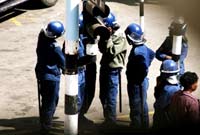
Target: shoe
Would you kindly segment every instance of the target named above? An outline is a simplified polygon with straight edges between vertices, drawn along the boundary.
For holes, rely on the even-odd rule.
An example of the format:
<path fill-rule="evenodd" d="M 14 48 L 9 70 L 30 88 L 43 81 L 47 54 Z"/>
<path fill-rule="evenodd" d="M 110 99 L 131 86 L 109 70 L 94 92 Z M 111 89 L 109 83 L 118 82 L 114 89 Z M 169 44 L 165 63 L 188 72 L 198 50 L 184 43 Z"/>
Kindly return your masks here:
<path fill-rule="evenodd" d="M 49 133 L 52 126 L 52 124 L 50 123 L 41 123 L 40 134 L 41 135 L 47 135 Z"/>
<path fill-rule="evenodd" d="M 79 123 L 82 124 L 87 125 L 91 125 L 95 123 L 91 120 L 90 120 L 84 116 L 80 116 L 82 117 L 79 117 Z"/>
<path fill-rule="evenodd" d="M 109 128 L 115 128 L 117 125 L 115 121 L 112 121 L 108 120 L 110 121 L 106 120 L 101 124 L 101 127 L 106 129 Z"/>
<path fill-rule="evenodd" d="M 50 128 L 47 128 L 41 127 L 40 131 L 40 135 L 48 135 L 50 131 Z"/>

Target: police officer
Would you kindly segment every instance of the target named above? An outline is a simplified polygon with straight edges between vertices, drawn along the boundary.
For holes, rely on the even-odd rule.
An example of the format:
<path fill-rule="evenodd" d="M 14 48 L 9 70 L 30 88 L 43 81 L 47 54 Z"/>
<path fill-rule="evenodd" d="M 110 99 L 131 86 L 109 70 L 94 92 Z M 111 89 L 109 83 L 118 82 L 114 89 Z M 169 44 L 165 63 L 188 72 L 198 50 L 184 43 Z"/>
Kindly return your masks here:
<path fill-rule="evenodd" d="M 102 124 L 103 126 L 108 127 L 116 124 L 116 106 L 118 90 L 119 78 L 119 74 L 125 63 L 125 58 L 127 50 L 126 38 L 125 37 L 123 33 L 119 30 L 120 26 L 116 23 L 116 19 L 115 15 L 111 12 L 103 21 L 105 25 L 110 31 L 110 37 L 108 40 L 101 38 L 100 37 L 99 46 L 98 44 L 99 49 L 102 54 L 102 57 L 100 63 L 101 64 L 100 69 L 100 100 L 103 107 L 103 112 L 105 120 Z"/>
<path fill-rule="evenodd" d="M 59 37 L 63 35 L 65 31 L 64 28 L 63 24 L 59 21 L 51 21 L 47 26 L 47 27 L 41 30 L 38 37 L 37 50 L 36 48 L 37 58 L 37 63 L 35 69 L 36 76 L 38 81 L 38 86 L 39 98 L 41 94 L 41 98 L 42 96 L 41 103 L 41 107 L 39 103 L 40 111 L 40 116 L 41 130 L 43 131 L 47 131 L 51 128 L 52 120 L 53 117 L 58 103 L 59 97 L 60 74 L 61 75 L 60 69 L 64 70 L 65 66 L 65 58 L 63 53 L 56 40 Z"/>
<path fill-rule="evenodd" d="M 178 66 L 176 62 L 172 60 L 164 60 L 161 65 L 161 67 L 160 72 L 161 72 L 160 76 L 157 77 L 157 83 L 155 87 L 154 95 L 155 99 L 154 108 L 153 123 L 153 127 L 157 129 L 166 128 L 169 126 L 169 117 L 167 112 L 171 99 L 172 95 L 177 91 L 181 89 L 177 76 L 179 72 L 179 70 Z"/>
<path fill-rule="evenodd" d="M 149 125 L 148 108 L 147 101 L 146 103 L 147 98 L 148 80 L 147 76 L 149 67 L 155 55 L 153 51 L 144 44 L 146 40 L 144 39 L 143 34 L 141 27 L 138 24 L 132 23 L 126 28 L 125 32 L 127 40 L 130 45 L 132 45 L 132 48 L 129 55 L 128 60 L 126 72 L 127 82 L 128 82 L 127 87 L 129 99 L 130 113 L 130 117 L 131 121 L 130 126 L 134 128 L 147 128 Z"/>
<path fill-rule="evenodd" d="M 180 65 L 179 69 L 180 67 L 180 73 L 179 71 L 180 76 L 185 72 L 184 61 L 187 56 L 188 50 L 188 42 L 187 38 L 185 34 L 186 33 L 187 25 L 182 17 L 178 17 L 180 18 L 177 18 L 170 24 L 169 29 L 169 36 L 167 36 L 165 40 L 161 45 L 156 51 L 156 58 L 161 61 L 168 59 L 172 59 L 177 62 L 179 60 Z M 181 54 L 179 59 L 176 58 L 178 57 L 174 57 L 172 53 L 173 37 L 173 32 L 176 28 L 177 23 L 178 24 L 183 25 L 183 36 L 182 43 Z"/>

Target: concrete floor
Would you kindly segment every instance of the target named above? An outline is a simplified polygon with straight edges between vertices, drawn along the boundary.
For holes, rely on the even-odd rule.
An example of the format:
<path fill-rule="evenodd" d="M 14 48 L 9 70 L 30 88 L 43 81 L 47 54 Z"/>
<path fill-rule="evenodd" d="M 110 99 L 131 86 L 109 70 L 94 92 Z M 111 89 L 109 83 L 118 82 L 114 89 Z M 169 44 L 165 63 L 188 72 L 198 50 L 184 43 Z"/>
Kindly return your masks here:
<path fill-rule="evenodd" d="M 34 72 L 34 69 L 36 61 L 36 54 L 35 52 L 38 34 L 41 28 L 51 20 L 60 20 L 64 22 L 65 18 L 65 10 L 64 1 L 59 0 L 56 6 L 46 9 L 29 8 L 24 11 L 27 11 L 14 17 L 8 18 L 0 23 L 0 39 L 1 43 L 0 48 L 0 98 L 0 135 L 36 135 L 39 131 L 38 110 L 37 89 L 36 80 Z M 147 40 L 147 45 L 154 50 L 158 48 L 168 34 L 168 27 L 174 15 L 174 10 L 175 9 L 158 4 L 156 0 L 150 0 L 145 5 L 145 36 Z M 139 23 L 139 6 L 135 5 L 131 0 L 122 1 L 116 0 L 108 0 L 107 4 L 115 14 L 120 25 L 123 31 L 129 23 L 133 23 L 131 22 Z M 200 66 L 198 63 L 200 58 L 199 51 L 199 36 L 194 27 L 190 26 L 189 25 L 187 33 L 189 41 L 189 52 L 185 62 L 186 70 L 193 71 L 200 75 Z M 159 74 L 159 69 L 161 62 L 155 59 L 154 60 L 149 71 L 149 78 L 150 84 L 148 92 L 148 102 L 149 106 L 150 122 L 152 121 L 154 97 L 153 95 L 156 78 Z M 62 76 L 60 95 L 60 99 L 55 116 L 55 127 L 52 134 L 63 134 L 64 106 L 64 95 L 65 89 L 64 76 Z M 126 127 L 129 123 L 129 113 L 128 98 L 126 88 L 125 68 L 122 73 L 122 90 L 123 108 L 122 113 L 118 113 L 118 122 Z M 94 100 L 87 115 L 91 119 L 95 121 L 95 123 L 100 123 L 103 121 L 102 108 L 99 98 L 99 83 L 97 78 L 95 99 Z M 198 89 L 195 93 L 200 98 L 200 92 Z M 63 42 L 64 38 L 59 38 L 59 44 Z M 99 52 L 98 57 L 98 62 L 101 56 Z M 96 135 L 101 133 L 95 132 Z M 98 69 L 97 76 L 98 76 L 99 71 Z M 127 49 L 130 50 L 131 46 Z"/>

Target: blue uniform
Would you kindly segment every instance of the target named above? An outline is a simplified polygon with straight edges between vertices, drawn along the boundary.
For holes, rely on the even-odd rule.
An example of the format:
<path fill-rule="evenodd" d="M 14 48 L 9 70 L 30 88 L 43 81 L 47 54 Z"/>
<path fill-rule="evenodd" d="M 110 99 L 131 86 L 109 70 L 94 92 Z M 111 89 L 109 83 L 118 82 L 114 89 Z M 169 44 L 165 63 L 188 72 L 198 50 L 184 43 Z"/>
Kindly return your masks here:
<path fill-rule="evenodd" d="M 85 65 L 81 65 L 79 66 L 78 67 L 78 109 L 80 113 L 80 110 L 83 104 L 85 91 Z M 78 59 L 80 59 L 84 57 L 85 55 L 85 49 L 82 42 L 80 40 L 79 42 L 78 55 Z"/>
<path fill-rule="evenodd" d="M 168 117 L 167 110 L 168 106 L 170 103 L 172 95 L 177 91 L 179 91 L 181 88 L 179 83 L 178 82 L 173 84 L 166 80 L 168 79 L 162 75 L 157 78 L 157 84 L 155 88 L 154 95 L 155 99 L 154 108 L 154 112 L 155 110 L 153 117 L 153 127 L 156 128 L 167 128 L 168 121 Z"/>
<path fill-rule="evenodd" d="M 138 128 L 144 127 L 144 128 L 148 127 L 149 123 L 148 110 L 148 106 L 146 101 L 147 99 L 147 93 L 148 87 L 149 85 L 147 76 L 148 72 L 148 69 L 151 63 L 154 58 L 155 54 L 150 48 L 146 47 L 146 45 L 143 44 L 136 46 L 137 45 L 133 45 L 133 47 L 129 55 L 127 66 L 126 74 L 128 83 L 127 86 L 128 93 L 129 99 L 130 112 L 131 126 Z M 144 108 L 142 109 L 141 110 L 141 105 Z"/>
<path fill-rule="evenodd" d="M 83 34 L 80 34 L 80 38 L 79 45 L 78 54 L 79 58 L 78 61 L 78 66 L 79 84 L 78 104 L 79 110 L 79 117 L 80 117 L 86 113 L 89 108 L 89 106 L 91 103 L 94 96 L 95 86 L 96 78 L 96 56 L 92 56 L 86 55 L 86 49 L 85 51 L 86 46 L 85 46 L 91 39 L 90 39 Z M 95 67 L 89 68 L 94 65 Z"/>
<path fill-rule="evenodd" d="M 96 65 L 96 55 L 94 56 L 89 56 L 85 55 L 86 54 L 86 50 L 85 50 L 87 43 L 92 41 L 93 39 L 85 34 L 81 34 L 80 37 L 80 42 L 82 47 L 80 48 L 83 48 L 82 51 L 86 57 L 89 57 L 85 59 L 88 59 L 82 64 L 86 64 L 85 75 L 84 93 L 83 96 L 84 94 L 83 100 L 84 98 L 80 112 L 80 115 L 84 115 L 88 110 L 91 104 L 94 97 L 95 92 L 96 80 L 96 71 L 97 73 L 96 68 L 97 68 Z"/>
<path fill-rule="evenodd" d="M 172 56 L 172 52 L 173 38 L 169 36 L 168 36 L 159 48 L 157 49 L 156 54 L 156 58 L 161 61 L 167 60 L 165 59 L 166 55 L 171 56 Z M 184 60 L 187 56 L 188 50 L 188 45 L 187 43 L 183 38 L 182 45 L 180 59 L 179 58 L 180 66 L 180 75 L 181 75 L 185 72 L 184 61 Z"/>
<path fill-rule="evenodd" d="M 64 70 L 65 64 L 65 58 L 60 47 L 58 45 L 55 39 L 47 38 L 44 33 L 44 31 L 41 31 L 38 38 L 38 42 L 36 51 L 37 55 L 37 63 L 35 69 L 36 75 L 38 82 L 38 84 L 40 87 L 39 91 L 42 97 L 42 106 L 40 112 L 41 123 L 44 128 L 50 126 L 51 124 L 52 119 L 58 103 L 59 97 L 59 96 L 60 75 L 61 75 L 60 69 Z"/>

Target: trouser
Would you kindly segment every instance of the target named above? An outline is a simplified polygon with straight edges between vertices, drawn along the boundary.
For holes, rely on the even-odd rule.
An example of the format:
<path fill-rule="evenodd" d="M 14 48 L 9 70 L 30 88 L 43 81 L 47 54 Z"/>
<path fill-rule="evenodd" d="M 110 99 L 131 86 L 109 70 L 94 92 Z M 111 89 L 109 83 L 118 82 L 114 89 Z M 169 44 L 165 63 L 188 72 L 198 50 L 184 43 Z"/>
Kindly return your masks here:
<path fill-rule="evenodd" d="M 130 112 L 131 126 L 135 127 L 136 128 L 147 128 L 149 125 L 148 107 L 147 102 L 147 95 L 148 85 L 148 80 L 146 77 L 143 82 L 140 84 L 134 84 L 133 82 L 129 82 L 128 80 L 128 92 L 129 100 Z M 142 101 L 143 98 L 143 103 Z"/>
<path fill-rule="evenodd" d="M 56 109 L 58 103 L 59 97 L 59 86 L 60 82 L 58 81 L 41 80 L 39 82 L 38 80 L 40 86 L 40 90 L 39 91 L 41 95 L 42 99 L 41 102 L 42 102 L 41 106 L 40 115 L 41 124 L 44 128 L 47 127 L 51 126 L 52 119 Z"/>
<path fill-rule="evenodd" d="M 79 67 L 78 72 L 78 111 L 80 112 L 82 106 L 84 101 L 85 93 L 85 68 L 81 69 Z"/>
<path fill-rule="evenodd" d="M 96 63 L 94 62 L 86 65 L 85 78 L 85 89 L 84 100 L 80 111 L 80 115 L 84 115 L 88 111 L 91 104 L 94 98 L 95 94 L 96 78 Z"/>
<path fill-rule="evenodd" d="M 103 107 L 103 112 L 105 120 L 105 121 L 110 122 L 115 122 L 116 120 L 116 112 L 117 96 L 118 92 L 119 76 L 119 69 L 113 69 L 101 67 L 100 70 L 100 100 Z"/>

